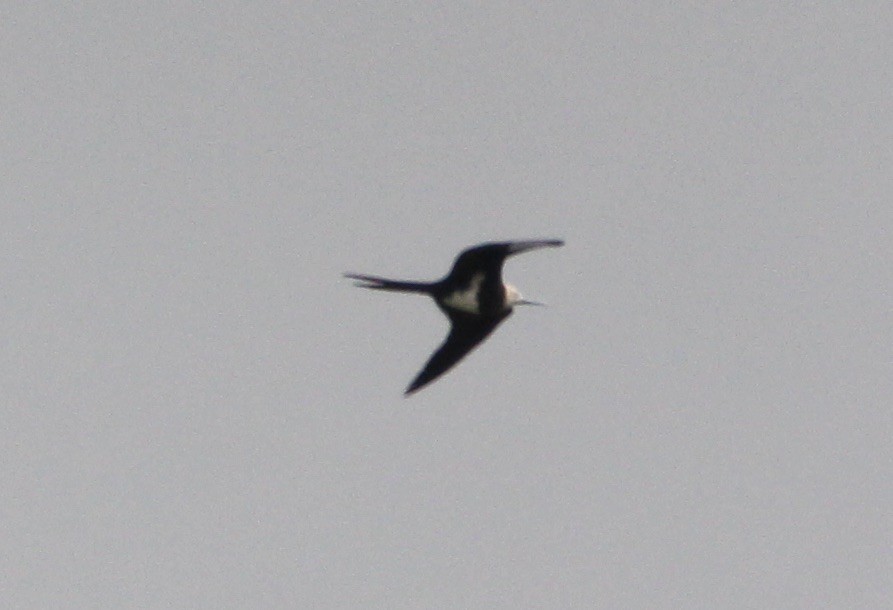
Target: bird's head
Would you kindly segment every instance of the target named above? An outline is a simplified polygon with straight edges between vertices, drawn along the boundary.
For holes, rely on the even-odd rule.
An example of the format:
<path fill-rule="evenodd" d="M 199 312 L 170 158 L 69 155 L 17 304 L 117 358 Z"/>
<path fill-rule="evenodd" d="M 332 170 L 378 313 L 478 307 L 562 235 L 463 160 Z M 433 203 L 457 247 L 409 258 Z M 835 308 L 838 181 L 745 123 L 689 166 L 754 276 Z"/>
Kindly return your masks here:
<path fill-rule="evenodd" d="M 516 305 L 529 305 L 544 306 L 544 303 L 537 302 L 524 299 L 519 291 L 513 286 L 509 284 L 505 284 L 505 291 L 506 307 L 509 309 Z"/>

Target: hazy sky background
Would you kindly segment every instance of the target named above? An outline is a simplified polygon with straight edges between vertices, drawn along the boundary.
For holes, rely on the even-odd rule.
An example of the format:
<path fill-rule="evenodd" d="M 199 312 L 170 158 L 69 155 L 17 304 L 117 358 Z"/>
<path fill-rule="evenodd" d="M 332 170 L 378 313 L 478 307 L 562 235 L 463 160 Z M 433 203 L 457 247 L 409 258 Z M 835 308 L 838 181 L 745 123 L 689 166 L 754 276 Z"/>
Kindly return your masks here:
<path fill-rule="evenodd" d="M 36 3 L 8 5 L 0 22 L 0 148 L 2 487 L 0 502 L 0 597 L 8 608 L 882 608 L 893 598 L 893 237 L 893 11 L 887 3 L 485 3 L 192 3 Z M 462 248 L 488 239 L 564 237 L 567 247 L 519 256 L 506 265 L 506 279 L 551 307 L 521 309 L 457 369 L 408 400 L 401 393 L 446 332 L 446 319 L 424 298 L 357 290 L 340 273 L 354 271 L 413 279 L 438 279 Z"/>

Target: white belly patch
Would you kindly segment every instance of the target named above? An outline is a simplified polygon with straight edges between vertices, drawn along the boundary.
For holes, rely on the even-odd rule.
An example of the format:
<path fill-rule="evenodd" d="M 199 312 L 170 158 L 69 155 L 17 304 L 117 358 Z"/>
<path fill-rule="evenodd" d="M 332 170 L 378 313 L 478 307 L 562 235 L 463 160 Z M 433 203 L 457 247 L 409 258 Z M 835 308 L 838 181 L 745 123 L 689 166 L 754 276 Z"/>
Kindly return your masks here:
<path fill-rule="evenodd" d="M 458 290 L 445 297 L 443 301 L 445 305 L 451 308 L 469 313 L 476 314 L 480 313 L 478 298 L 479 289 L 484 277 L 484 273 L 477 273 L 472 276 L 469 286 L 462 290 Z"/>

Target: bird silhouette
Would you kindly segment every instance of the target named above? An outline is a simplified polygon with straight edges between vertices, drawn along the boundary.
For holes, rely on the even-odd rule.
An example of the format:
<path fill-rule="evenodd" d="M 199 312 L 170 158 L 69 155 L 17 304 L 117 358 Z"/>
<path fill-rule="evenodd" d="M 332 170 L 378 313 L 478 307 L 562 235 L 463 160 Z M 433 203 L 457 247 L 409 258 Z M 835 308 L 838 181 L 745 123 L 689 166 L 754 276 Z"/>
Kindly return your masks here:
<path fill-rule="evenodd" d="M 459 254 L 447 276 L 436 282 L 402 281 L 355 273 L 344 273 L 345 277 L 356 280 L 356 286 L 378 290 L 424 294 L 432 297 L 451 322 L 450 332 L 405 391 L 405 396 L 414 393 L 444 374 L 493 332 L 512 312 L 515 305 L 542 305 L 536 302 L 523 299 L 517 289 L 502 280 L 502 266 L 509 256 L 539 248 L 563 246 L 564 242 L 558 239 L 543 239 L 486 243 L 468 248 Z"/>

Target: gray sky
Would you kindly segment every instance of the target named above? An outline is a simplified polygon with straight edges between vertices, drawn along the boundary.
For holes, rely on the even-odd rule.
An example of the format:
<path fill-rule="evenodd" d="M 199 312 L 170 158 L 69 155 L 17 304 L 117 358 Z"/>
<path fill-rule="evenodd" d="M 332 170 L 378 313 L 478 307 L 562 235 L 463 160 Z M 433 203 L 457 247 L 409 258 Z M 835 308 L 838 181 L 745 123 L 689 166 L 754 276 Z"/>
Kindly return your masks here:
<path fill-rule="evenodd" d="M 62 608 L 880 608 L 893 597 L 893 326 L 890 287 L 893 282 L 893 10 L 883 3 L 737 3 L 733 6 L 597 3 L 383 6 L 325 3 L 95 3 L 22 3 L 6 9 L 0 26 L 2 303 L 0 593 L 6 608 Z M 446 320 L 427 299 L 357 290 L 339 274 L 351 270 L 409 279 L 437 279 L 461 249 L 482 240 L 561 236 L 567 247 L 524 255 L 507 263 L 506 278 L 549 307 L 520 310 L 457 369 L 408 400 L 401 393 L 447 330 Z"/>

